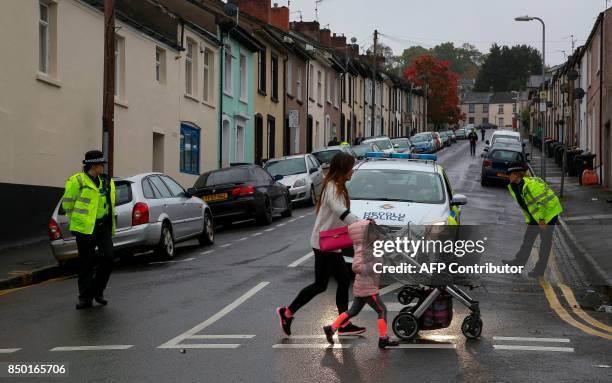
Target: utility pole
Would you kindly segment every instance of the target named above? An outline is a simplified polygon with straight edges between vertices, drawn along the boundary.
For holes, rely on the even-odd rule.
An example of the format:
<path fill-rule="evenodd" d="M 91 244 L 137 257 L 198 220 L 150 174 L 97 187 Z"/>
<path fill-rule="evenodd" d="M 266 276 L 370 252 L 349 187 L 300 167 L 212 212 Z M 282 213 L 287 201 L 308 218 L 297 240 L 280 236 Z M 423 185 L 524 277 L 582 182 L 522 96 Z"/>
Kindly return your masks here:
<path fill-rule="evenodd" d="M 372 72 L 372 81 L 371 85 L 372 91 L 371 116 L 371 132 L 374 136 L 375 128 L 375 115 L 376 89 L 377 67 L 378 64 L 377 59 L 378 31 L 376 29 L 374 32 L 373 59 Z"/>
<path fill-rule="evenodd" d="M 104 5 L 104 63 L 103 96 L 102 127 L 103 133 L 102 142 L 103 152 L 105 157 L 108 161 L 107 168 L 107 174 L 111 177 L 113 176 L 114 162 L 114 108 L 115 86 L 115 9 L 114 4 L 115 0 L 105 0 Z"/>

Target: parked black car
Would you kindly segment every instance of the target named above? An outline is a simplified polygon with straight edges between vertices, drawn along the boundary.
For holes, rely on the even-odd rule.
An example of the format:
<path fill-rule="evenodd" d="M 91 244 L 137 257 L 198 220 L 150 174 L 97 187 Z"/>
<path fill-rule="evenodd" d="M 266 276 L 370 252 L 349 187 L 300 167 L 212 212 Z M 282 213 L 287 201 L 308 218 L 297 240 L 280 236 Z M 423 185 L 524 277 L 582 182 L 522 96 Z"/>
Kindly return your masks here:
<path fill-rule="evenodd" d="M 207 172 L 199 176 L 193 188 L 189 189 L 189 194 L 202 198 L 209 205 L 216 223 L 228 223 L 248 219 L 256 219 L 257 223 L 268 226 L 272 221 L 274 215 L 280 215 L 286 217 L 291 216 L 292 210 L 288 188 L 278 182 L 267 172 L 258 165 L 240 165 Z"/>
<path fill-rule="evenodd" d="M 507 182 L 508 178 L 507 171 L 510 164 L 522 163 L 526 170 L 528 167 L 526 157 L 523 153 L 522 147 L 519 145 L 510 146 L 502 145 L 493 145 L 485 156 L 482 164 L 481 183 L 483 186 L 487 185 L 493 181 L 500 181 Z"/>

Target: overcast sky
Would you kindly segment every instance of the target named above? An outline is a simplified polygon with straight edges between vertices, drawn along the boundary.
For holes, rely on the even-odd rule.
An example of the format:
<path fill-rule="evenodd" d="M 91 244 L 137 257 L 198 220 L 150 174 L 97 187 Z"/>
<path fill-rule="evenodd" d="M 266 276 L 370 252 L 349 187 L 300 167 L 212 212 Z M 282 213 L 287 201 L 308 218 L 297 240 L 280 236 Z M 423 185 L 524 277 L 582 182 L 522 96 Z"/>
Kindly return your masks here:
<path fill-rule="evenodd" d="M 515 22 L 514 17 L 523 15 L 538 16 L 546 22 L 546 63 L 551 66 L 565 61 L 563 50 L 570 54 L 572 45 L 570 35 L 577 39 L 576 47 L 583 44 L 591 31 L 599 12 L 604 10 L 606 0 L 322 0 L 318 5 L 319 21 L 322 27 L 328 25 L 332 32 L 345 35 L 348 39 L 356 37 L 360 46 L 365 47 L 371 45 L 373 30 L 377 29 L 382 34 L 381 41 L 390 46 L 397 55 L 405 48 L 415 44 L 431 48 L 441 42 L 452 41 L 457 45 L 467 42 L 474 44 L 485 54 L 493 42 L 509 45 L 524 43 L 541 50 L 541 26 L 539 22 Z M 297 11 L 301 11 L 304 21 L 315 20 L 315 0 L 271 0 L 282 6 L 290 2 L 291 20 L 300 20 Z"/>

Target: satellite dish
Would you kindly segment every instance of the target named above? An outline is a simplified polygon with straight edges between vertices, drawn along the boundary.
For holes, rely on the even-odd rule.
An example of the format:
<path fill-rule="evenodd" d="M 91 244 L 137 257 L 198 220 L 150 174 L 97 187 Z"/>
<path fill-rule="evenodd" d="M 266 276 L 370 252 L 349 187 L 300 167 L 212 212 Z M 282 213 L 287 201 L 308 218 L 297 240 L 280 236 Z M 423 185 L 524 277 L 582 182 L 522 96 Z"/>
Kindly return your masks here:
<path fill-rule="evenodd" d="M 357 41 L 358 40 L 354 37 L 353 36 L 350 40 L 352 44 L 355 44 Z"/>

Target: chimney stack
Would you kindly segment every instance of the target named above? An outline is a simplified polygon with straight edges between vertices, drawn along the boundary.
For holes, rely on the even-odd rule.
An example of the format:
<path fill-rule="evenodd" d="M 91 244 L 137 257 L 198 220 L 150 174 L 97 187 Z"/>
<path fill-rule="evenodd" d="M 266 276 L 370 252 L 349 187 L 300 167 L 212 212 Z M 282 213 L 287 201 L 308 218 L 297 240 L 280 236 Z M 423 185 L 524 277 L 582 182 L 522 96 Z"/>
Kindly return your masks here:
<path fill-rule="evenodd" d="M 270 24 L 271 15 L 272 11 L 271 6 L 271 0 L 228 0 L 229 3 L 234 4 L 239 7 L 239 11 L 246 14 L 256 18 L 261 21 L 267 24 Z"/>
<path fill-rule="evenodd" d="M 324 46 L 331 47 L 331 32 L 329 29 L 325 28 L 320 30 L 320 38 L 319 40 Z"/>
<path fill-rule="evenodd" d="M 289 10 L 286 6 L 278 7 L 278 3 L 274 3 L 274 7 L 271 8 L 270 21 L 269 23 L 273 26 L 285 32 L 289 32 Z"/>
<path fill-rule="evenodd" d="M 315 41 L 320 41 L 320 26 L 317 21 L 309 22 L 305 22 L 299 21 L 301 22 L 292 22 L 292 29 L 298 32 L 303 34 L 311 39 Z"/>

